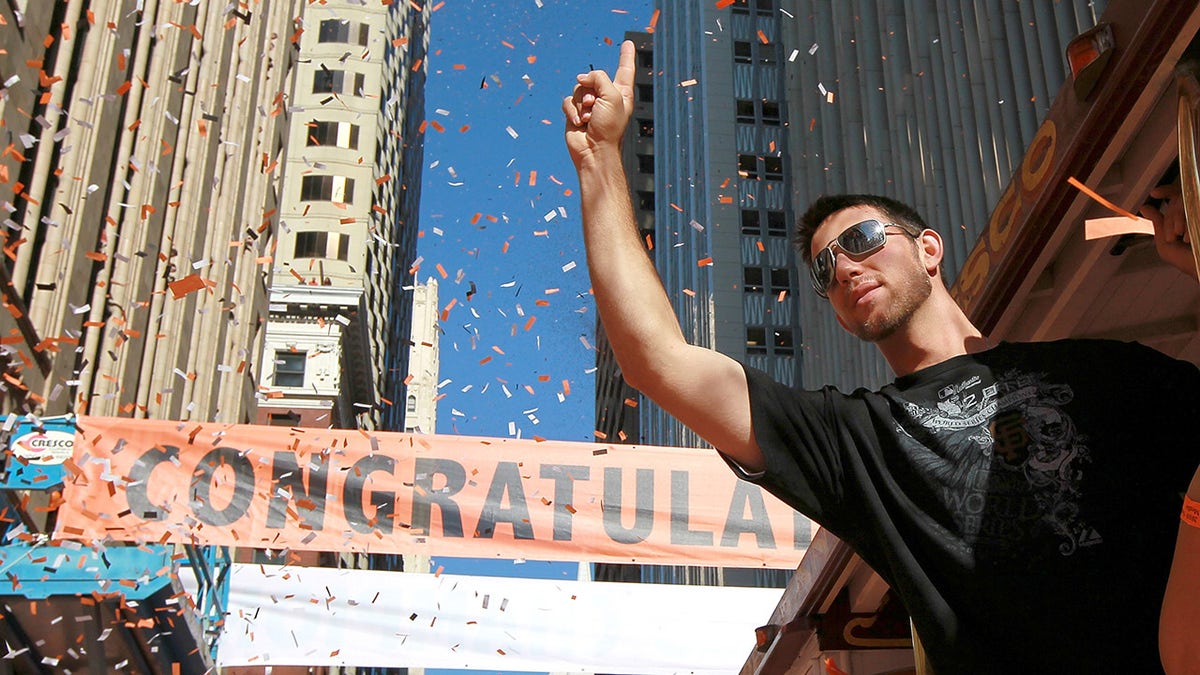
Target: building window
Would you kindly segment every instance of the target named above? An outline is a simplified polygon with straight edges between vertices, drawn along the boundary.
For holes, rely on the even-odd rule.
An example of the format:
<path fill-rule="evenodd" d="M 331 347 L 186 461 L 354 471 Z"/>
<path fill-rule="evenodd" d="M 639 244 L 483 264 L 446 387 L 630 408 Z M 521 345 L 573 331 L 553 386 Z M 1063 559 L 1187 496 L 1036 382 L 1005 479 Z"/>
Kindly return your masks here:
<path fill-rule="evenodd" d="M 358 44 L 361 46 L 367 46 L 369 41 L 370 27 L 366 22 L 359 25 Z"/>
<path fill-rule="evenodd" d="M 749 0 L 735 0 L 731 7 L 731 12 L 734 14 L 749 14 Z"/>
<path fill-rule="evenodd" d="M 755 11 L 757 15 L 769 16 L 774 13 L 774 7 L 775 3 L 774 0 L 756 0 Z"/>
<path fill-rule="evenodd" d="M 653 138 L 654 134 L 654 123 L 652 119 L 637 118 L 638 134 L 640 138 Z"/>
<path fill-rule="evenodd" d="M 762 108 L 762 120 L 763 124 L 771 126 L 779 126 L 781 123 L 781 110 L 779 102 L 765 100 L 761 102 Z"/>
<path fill-rule="evenodd" d="M 639 68 L 650 69 L 654 67 L 653 50 L 637 50 L 637 56 Z"/>
<path fill-rule="evenodd" d="M 782 211 L 767 211 L 767 234 L 773 236 L 787 236 L 788 232 L 788 227 L 785 215 Z"/>
<path fill-rule="evenodd" d="M 794 346 L 793 335 L 791 329 L 783 328 L 776 328 L 773 332 L 772 348 L 776 355 L 792 355 L 794 352 Z"/>
<path fill-rule="evenodd" d="M 352 25 L 350 21 L 341 19 L 325 19 L 320 22 L 318 36 L 318 43 L 350 43 L 350 38 Z"/>
<path fill-rule="evenodd" d="M 354 179 L 341 176 L 320 175 L 302 176 L 301 195 L 301 201 L 331 201 L 349 204 L 353 203 L 353 197 Z"/>
<path fill-rule="evenodd" d="M 361 73 L 355 73 L 354 86 L 351 94 L 357 96 L 362 96 L 365 84 L 365 74 Z"/>
<path fill-rule="evenodd" d="M 777 296 L 782 292 L 791 290 L 790 275 L 788 268 L 771 268 L 769 278 L 770 284 L 768 288 L 768 293 L 773 296 Z"/>
<path fill-rule="evenodd" d="M 743 291 L 746 293 L 761 293 L 764 287 L 763 284 L 764 280 L 763 269 L 759 267 L 743 267 L 744 276 Z"/>
<path fill-rule="evenodd" d="M 334 146 L 351 149 L 357 149 L 358 145 L 359 126 L 345 122 L 319 121 L 311 121 L 307 126 L 309 130 L 307 141 L 307 146 Z"/>
<path fill-rule="evenodd" d="M 759 177 L 757 156 L 751 155 L 746 155 L 738 154 L 738 173 L 741 178 L 748 180 L 757 180 Z"/>
<path fill-rule="evenodd" d="M 637 154 L 638 170 L 640 173 L 649 174 L 653 174 L 655 169 L 654 155 L 650 154 Z"/>
<path fill-rule="evenodd" d="M 749 41 L 734 41 L 734 63 L 751 64 L 753 59 L 752 45 Z"/>
<path fill-rule="evenodd" d="M 736 101 L 736 122 L 740 124 L 754 124 L 756 120 L 755 113 L 755 103 L 750 100 L 740 99 Z"/>
<path fill-rule="evenodd" d="M 275 365 L 273 382 L 274 386 L 287 387 L 304 387 L 304 379 L 307 356 L 307 352 L 298 352 L 287 350 L 276 350 L 274 364 Z"/>
<path fill-rule="evenodd" d="M 641 210 L 652 211 L 655 209 L 655 193 L 652 191 L 637 191 L 637 208 Z"/>
<path fill-rule="evenodd" d="M 757 61 L 759 64 L 768 65 L 776 63 L 776 43 L 766 44 L 757 43 L 756 46 L 757 55 L 758 55 Z"/>
<path fill-rule="evenodd" d="M 349 243 L 350 239 L 349 234 L 323 231 L 297 232 L 293 258 L 329 258 L 344 261 L 348 260 Z M 331 242 L 334 253 L 330 254 Z"/>
<path fill-rule="evenodd" d="M 746 354 L 767 354 L 766 332 L 764 327 L 746 326 Z"/>
<path fill-rule="evenodd" d="M 758 211 L 754 210 L 741 210 L 741 233 L 749 235 L 761 235 L 760 215 Z"/>
<path fill-rule="evenodd" d="M 764 157 L 764 175 L 767 180 L 783 180 L 783 165 L 781 157 L 769 157 Z"/>
<path fill-rule="evenodd" d="M 406 412 L 409 414 L 416 414 L 418 407 L 418 401 L 416 395 L 410 395 L 407 397 Z"/>
<path fill-rule="evenodd" d="M 652 84 L 638 84 L 636 86 L 637 98 L 640 102 L 651 103 L 654 101 L 654 89 Z"/>
<path fill-rule="evenodd" d="M 328 241 L 328 232 L 322 231 L 297 232 L 293 258 L 322 258 L 326 257 Z"/>
<path fill-rule="evenodd" d="M 312 93 L 341 93 L 343 89 L 345 71 L 340 70 L 330 70 L 323 66 L 314 72 Z"/>
<path fill-rule="evenodd" d="M 298 426 L 301 420 L 300 415 L 294 412 L 290 411 L 286 413 L 272 413 L 268 415 L 268 426 L 287 426 L 289 427 Z"/>

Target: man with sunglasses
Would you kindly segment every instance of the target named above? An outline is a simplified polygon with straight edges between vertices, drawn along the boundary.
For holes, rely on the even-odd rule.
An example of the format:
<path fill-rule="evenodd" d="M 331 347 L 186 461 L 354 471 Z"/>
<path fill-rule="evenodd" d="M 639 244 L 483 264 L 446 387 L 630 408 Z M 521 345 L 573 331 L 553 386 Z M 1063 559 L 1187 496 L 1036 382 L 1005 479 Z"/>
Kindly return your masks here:
<path fill-rule="evenodd" d="M 579 75 L 573 93 L 563 101 L 568 148 L 579 175 L 585 241 L 597 307 L 625 379 L 717 448 L 742 478 L 757 482 L 846 541 L 884 578 L 908 609 L 936 673 L 1153 672 L 1159 669 L 1159 617 L 1177 532 L 1183 493 L 1200 462 L 1200 447 L 1190 426 L 1200 417 L 1200 370 L 1138 345 L 1105 341 L 1072 340 L 1037 344 L 991 344 L 952 299 L 941 275 L 943 241 L 911 208 L 883 196 L 845 195 L 819 198 L 798 221 L 795 238 L 817 294 L 826 297 L 843 328 L 878 347 L 898 378 L 878 391 L 798 390 L 721 354 L 686 342 L 636 230 L 619 147 L 632 107 L 633 45 L 625 42 L 613 81 L 601 70 Z M 1194 658 L 1200 570 L 1177 562 L 1162 633 L 1162 657 L 1170 668 Z M 1146 212 L 1162 231 L 1182 218 L 1176 199 L 1165 213 Z M 1200 480 L 1190 497 L 1200 500 Z"/>

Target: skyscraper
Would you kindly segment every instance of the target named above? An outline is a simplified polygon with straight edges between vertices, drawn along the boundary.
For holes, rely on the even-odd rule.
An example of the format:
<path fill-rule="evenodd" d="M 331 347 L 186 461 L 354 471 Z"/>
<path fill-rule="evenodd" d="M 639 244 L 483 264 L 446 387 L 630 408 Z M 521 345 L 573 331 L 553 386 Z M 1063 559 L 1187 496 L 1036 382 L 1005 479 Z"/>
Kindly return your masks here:
<path fill-rule="evenodd" d="M 297 36 L 298 64 L 289 105 L 292 121 L 281 168 L 284 197 L 271 283 L 271 319 L 266 327 L 261 422 L 394 430 L 403 430 L 412 294 L 403 288 L 416 255 L 416 228 L 423 127 L 424 54 L 428 44 L 428 9 L 407 4 L 371 5 L 342 3 L 305 6 Z"/>
<path fill-rule="evenodd" d="M 428 8 L 413 3 L 201 2 L 11 2 L 0 9 L 0 110 L 6 147 L 0 160 L 0 199 L 3 203 L 4 356 L 5 432 L 22 416 L 34 421 L 66 413 L 215 422 L 402 429 L 412 296 L 403 289 L 415 256 Z M 170 672 L 201 672 L 211 666 L 221 598 L 205 593 L 195 611 L 177 602 L 181 559 L 205 575 L 223 552 L 186 547 L 47 547 L 58 501 L 49 490 L 33 489 L 3 510 L 9 537 L 2 557 L 27 580 L 7 596 L 3 637 L 23 665 Z M 399 556 L 362 556 L 352 565 L 400 569 Z M 25 572 L 26 560 L 48 560 L 54 567 Z M 107 623 L 115 616 L 120 640 L 105 641 Z M 82 603 L 77 594 L 93 592 L 97 603 Z"/>

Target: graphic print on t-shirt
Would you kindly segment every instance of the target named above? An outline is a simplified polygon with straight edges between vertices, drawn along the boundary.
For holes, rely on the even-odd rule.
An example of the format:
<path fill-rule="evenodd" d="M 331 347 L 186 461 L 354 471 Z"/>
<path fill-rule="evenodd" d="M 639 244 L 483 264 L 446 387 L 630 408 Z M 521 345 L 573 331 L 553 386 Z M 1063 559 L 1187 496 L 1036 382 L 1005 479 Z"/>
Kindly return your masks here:
<path fill-rule="evenodd" d="M 938 401 L 904 401 L 906 411 L 915 425 L 902 429 L 902 446 L 910 453 L 916 470 L 938 487 L 941 506 L 952 520 L 961 549 L 980 562 L 1033 564 L 1038 557 L 1054 553 L 1068 557 L 1081 547 L 1099 543 L 1102 537 L 1080 517 L 1080 482 L 1090 458 L 1086 440 L 1063 407 L 1075 397 L 1069 385 L 1049 383 L 1044 374 L 1010 370 L 990 382 L 976 375 L 938 390 Z"/>

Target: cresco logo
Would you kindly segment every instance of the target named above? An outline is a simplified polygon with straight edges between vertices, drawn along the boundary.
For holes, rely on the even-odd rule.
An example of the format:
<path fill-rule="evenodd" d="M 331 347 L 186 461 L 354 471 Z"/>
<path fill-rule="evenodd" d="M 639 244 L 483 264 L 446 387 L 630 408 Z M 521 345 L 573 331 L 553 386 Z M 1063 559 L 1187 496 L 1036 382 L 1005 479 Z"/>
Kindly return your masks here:
<path fill-rule="evenodd" d="M 60 465 L 73 455 L 75 438 L 73 434 L 61 431 L 49 430 L 44 432 L 34 432 L 17 437 L 12 443 L 12 449 L 15 456 L 33 465 Z"/>

